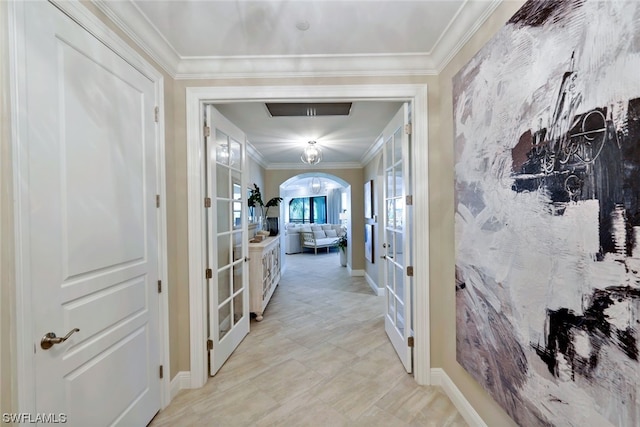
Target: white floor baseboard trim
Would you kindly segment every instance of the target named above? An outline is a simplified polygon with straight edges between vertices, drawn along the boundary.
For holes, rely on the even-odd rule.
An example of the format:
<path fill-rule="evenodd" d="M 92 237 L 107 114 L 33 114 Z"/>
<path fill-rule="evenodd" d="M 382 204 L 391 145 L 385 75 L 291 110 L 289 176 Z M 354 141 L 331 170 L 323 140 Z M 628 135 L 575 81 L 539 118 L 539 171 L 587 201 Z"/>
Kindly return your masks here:
<path fill-rule="evenodd" d="M 443 369 L 439 368 L 431 368 L 431 381 L 432 385 L 440 385 L 451 400 L 465 420 L 470 426 L 477 427 L 487 427 L 487 425 L 453 382 Z"/>
<path fill-rule="evenodd" d="M 353 276 L 363 276 L 365 275 L 365 271 L 363 270 L 352 270 L 354 269 L 350 270 L 350 275 Z"/>
<path fill-rule="evenodd" d="M 378 296 L 383 296 L 384 294 L 384 290 L 383 288 L 379 288 L 378 286 L 369 275 L 365 272 L 365 278 L 367 282 L 371 288 L 376 294 Z"/>
<path fill-rule="evenodd" d="M 176 375 L 171 381 L 170 388 L 170 399 L 173 400 L 180 390 L 190 388 L 191 384 L 191 375 L 189 371 L 179 371 Z"/>

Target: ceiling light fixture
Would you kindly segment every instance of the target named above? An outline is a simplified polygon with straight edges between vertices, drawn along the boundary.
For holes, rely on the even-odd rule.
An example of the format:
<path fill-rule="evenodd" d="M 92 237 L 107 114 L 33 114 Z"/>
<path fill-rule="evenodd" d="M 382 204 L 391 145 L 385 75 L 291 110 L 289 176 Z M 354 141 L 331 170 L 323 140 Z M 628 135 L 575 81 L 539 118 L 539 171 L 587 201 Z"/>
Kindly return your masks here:
<path fill-rule="evenodd" d="M 321 191 L 323 187 L 323 183 L 320 178 L 316 177 L 312 177 L 311 181 L 310 182 L 310 189 L 313 194 L 319 194 Z"/>
<path fill-rule="evenodd" d="M 316 146 L 316 141 L 308 141 L 308 145 L 303 151 L 301 157 L 302 162 L 311 165 L 315 165 L 319 163 L 322 159 L 322 153 L 319 147 Z"/>

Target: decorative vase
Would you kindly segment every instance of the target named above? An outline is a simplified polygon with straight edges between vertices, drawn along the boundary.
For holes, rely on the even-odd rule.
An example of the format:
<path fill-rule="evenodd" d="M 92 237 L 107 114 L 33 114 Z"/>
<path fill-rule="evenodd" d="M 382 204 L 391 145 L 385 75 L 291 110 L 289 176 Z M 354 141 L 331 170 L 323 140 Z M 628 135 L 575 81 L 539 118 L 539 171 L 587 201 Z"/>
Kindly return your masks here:
<path fill-rule="evenodd" d="M 339 248 L 338 250 L 340 258 L 340 265 L 344 267 L 346 267 L 347 263 L 347 259 L 346 250 L 347 249 L 343 250 Z"/>
<path fill-rule="evenodd" d="M 268 217 L 266 218 L 267 226 L 266 230 L 270 230 L 270 236 L 274 236 L 278 235 L 279 231 L 279 218 L 277 217 Z"/>

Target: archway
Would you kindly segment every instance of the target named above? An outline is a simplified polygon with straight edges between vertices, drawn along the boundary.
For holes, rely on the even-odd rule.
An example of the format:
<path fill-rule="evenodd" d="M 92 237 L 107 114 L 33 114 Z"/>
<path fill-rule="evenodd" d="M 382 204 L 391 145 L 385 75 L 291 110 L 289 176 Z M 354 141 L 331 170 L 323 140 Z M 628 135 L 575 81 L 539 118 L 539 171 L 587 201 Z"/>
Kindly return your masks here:
<path fill-rule="evenodd" d="M 346 252 L 347 256 L 347 266 L 351 271 L 351 241 L 349 236 L 351 236 L 351 186 L 349 182 L 335 175 L 323 172 L 306 172 L 294 176 L 281 183 L 279 187 L 279 195 L 283 198 L 283 202 L 280 206 L 280 218 L 282 218 L 283 232 L 286 233 L 286 224 L 290 221 L 288 209 L 289 201 L 295 197 L 305 197 L 309 195 L 325 194 L 329 200 L 328 206 L 332 210 L 334 214 L 327 213 L 327 223 L 332 223 L 343 222 L 347 232 L 348 243 Z M 335 194 L 331 195 L 331 189 L 338 189 L 346 196 L 340 198 L 339 209 L 336 206 Z M 321 181 L 319 191 L 309 189 L 311 180 L 316 178 Z M 288 238 L 285 234 L 285 246 L 283 255 L 288 253 L 286 247 Z M 282 271 L 286 270 L 287 257 L 283 256 L 284 262 Z M 338 210 L 341 216 L 337 219 Z"/>

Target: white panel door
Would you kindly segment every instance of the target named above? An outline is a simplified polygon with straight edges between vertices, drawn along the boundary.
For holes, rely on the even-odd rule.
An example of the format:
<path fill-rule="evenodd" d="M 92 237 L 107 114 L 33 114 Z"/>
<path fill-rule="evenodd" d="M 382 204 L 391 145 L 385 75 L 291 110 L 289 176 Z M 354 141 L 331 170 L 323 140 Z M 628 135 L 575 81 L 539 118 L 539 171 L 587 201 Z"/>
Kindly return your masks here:
<path fill-rule="evenodd" d="M 383 191 L 384 196 L 383 217 L 384 236 L 383 251 L 384 273 L 383 281 L 386 293 L 385 330 L 407 372 L 412 372 L 412 349 L 408 341 L 413 337 L 412 323 L 413 294 L 411 277 L 407 274 L 407 267 L 411 266 L 411 247 L 412 225 L 411 208 L 406 201 L 411 189 L 410 146 L 409 136 L 405 131 L 405 127 L 409 122 L 409 108 L 406 102 L 383 131 L 384 144 L 383 149 L 384 178 Z"/>
<path fill-rule="evenodd" d="M 207 261 L 211 277 L 207 280 L 208 288 L 208 311 L 209 323 L 208 328 L 209 342 L 212 347 L 209 351 L 209 367 L 210 375 L 215 375 L 249 331 L 248 248 L 246 181 L 243 173 L 245 162 L 245 134 L 225 118 L 213 106 L 206 106 L 206 124 L 210 130 L 206 142 L 206 193 L 211 202 L 211 207 L 207 209 Z"/>
<path fill-rule="evenodd" d="M 24 2 L 25 66 L 25 90 L 18 102 L 24 138 L 20 141 L 22 157 L 20 172 L 23 278 L 31 284 L 33 317 L 35 396 L 37 413 L 64 413 L 70 426 L 145 426 L 160 408 L 159 296 L 156 288 L 159 275 L 158 247 L 157 170 L 154 112 L 156 102 L 153 83 L 54 6 L 46 2 Z M 40 341 L 48 333 L 62 337 L 75 330 L 64 342 L 56 342 L 49 348 Z"/>

